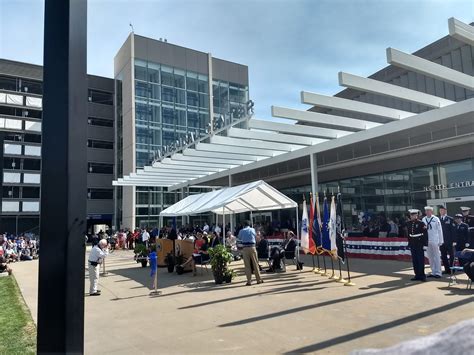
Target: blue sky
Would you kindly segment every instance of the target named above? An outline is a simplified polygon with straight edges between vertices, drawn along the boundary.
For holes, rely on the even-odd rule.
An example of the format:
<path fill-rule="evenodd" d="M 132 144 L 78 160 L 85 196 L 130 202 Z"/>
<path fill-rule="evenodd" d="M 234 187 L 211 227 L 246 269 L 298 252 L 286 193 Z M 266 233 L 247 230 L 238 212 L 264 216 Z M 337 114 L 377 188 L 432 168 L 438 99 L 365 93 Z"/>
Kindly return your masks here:
<path fill-rule="evenodd" d="M 412 52 L 448 34 L 447 19 L 453 16 L 465 22 L 474 21 L 474 6 L 471 0 L 418 1 L 404 0 L 334 0 L 330 1 L 304 0 L 110 0 L 88 0 L 88 73 L 113 77 L 113 57 L 129 33 L 131 21 L 137 34 L 155 38 L 167 38 L 169 42 L 211 53 L 213 56 L 249 65 L 250 95 L 256 105 L 256 117 L 270 119 L 270 105 L 277 105 L 305 109 L 309 107 L 300 103 L 299 92 L 304 90 L 333 95 L 341 89 L 337 84 L 337 73 L 341 70 L 359 75 L 368 76 L 386 65 L 385 50 L 389 46 L 408 52 Z M 44 0 L 0 0 L 0 57 L 42 65 L 43 8 Z"/>

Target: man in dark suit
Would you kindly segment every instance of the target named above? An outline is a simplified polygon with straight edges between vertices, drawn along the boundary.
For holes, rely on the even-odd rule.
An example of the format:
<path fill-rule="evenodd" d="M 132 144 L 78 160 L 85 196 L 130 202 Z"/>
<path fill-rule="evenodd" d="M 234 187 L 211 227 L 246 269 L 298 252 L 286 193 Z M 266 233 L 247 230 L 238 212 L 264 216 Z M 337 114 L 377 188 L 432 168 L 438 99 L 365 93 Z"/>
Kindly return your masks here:
<path fill-rule="evenodd" d="M 419 210 L 415 209 L 409 209 L 410 216 L 410 220 L 407 224 L 407 232 L 408 244 L 411 251 L 413 267 L 415 276 L 410 281 L 419 281 L 426 282 L 426 277 L 424 269 L 424 249 L 428 244 L 428 238 L 426 226 L 423 222 L 419 220 Z"/>
<path fill-rule="evenodd" d="M 440 247 L 441 254 L 441 258 L 444 268 L 443 274 L 450 274 L 452 270 L 449 268 L 453 265 L 454 259 L 453 243 L 455 239 L 455 223 L 452 217 L 447 215 L 447 208 L 443 205 L 438 206 L 439 210 L 439 218 L 442 226 L 444 243 Z"/>

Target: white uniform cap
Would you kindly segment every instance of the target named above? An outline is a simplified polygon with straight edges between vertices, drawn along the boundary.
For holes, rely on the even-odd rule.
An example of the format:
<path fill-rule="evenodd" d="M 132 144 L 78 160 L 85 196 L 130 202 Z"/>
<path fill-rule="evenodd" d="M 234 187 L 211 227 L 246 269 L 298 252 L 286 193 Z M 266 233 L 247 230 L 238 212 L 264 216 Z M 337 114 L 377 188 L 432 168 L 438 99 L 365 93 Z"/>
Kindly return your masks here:
<path fill-rule="evenodd" d="M 418 214 L 420 211 L 417 209 L 410 209 L 407 211 L 411 214 Z"/>
<path fill-rule="evenodd" d="M 433 207 L 431 206 L 425 206 L 424 208 L 425 212 L 427 210 L 429 210 L 433 211 Z"/>
<path fill-rule="evenodd" d="M 471 210 L 471 208 L 469 207 L 460 207 L 461 211 L 463 211 L 463 212 Z"/>

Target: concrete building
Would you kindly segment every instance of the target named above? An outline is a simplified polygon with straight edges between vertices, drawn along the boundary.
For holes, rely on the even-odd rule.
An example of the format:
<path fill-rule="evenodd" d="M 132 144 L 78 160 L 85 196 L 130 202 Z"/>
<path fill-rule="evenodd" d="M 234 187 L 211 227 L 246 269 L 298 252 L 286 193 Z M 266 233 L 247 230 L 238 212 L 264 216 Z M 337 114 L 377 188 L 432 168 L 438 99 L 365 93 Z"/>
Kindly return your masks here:
<path fill-rule="evenodd" d="M 121 178 L 151 164 L 159 152 L 165 153 L 163 147 L 178 146 L 192 133 L 195 138 L 214 128 L 210 125 L 211 117 L 228 123 L 240 117 L 243 108 L 246 104 L 249 96 L 248 81 L 248 68 L 243 65 L 212 57 L 211 54 L 198 51 L 161 41 L 144 37 L 131 33 L 115 57 L 114 66 L 116 85 L 116 178 Z M 160 211 L 175 202 L 179 196 L 174 192 L 169 192 L 163 187 L 138 186 L 140 187 L 118 187 L 116 195 L 116 226 L 127 228 L 157 225 Z"/>
<path fill-rule="evenodd" d="M 1 155 L 0 160 L 2 192 L 0 223 L 0 231 L 11 233 L 39 232 L 40 201 L 41 185 L 40 177 L 41 169 L 42 85 L 43 70 L 41 66 L 8 60 L 0 59 L 0 135 L 1 139 L 0 150 Z M 88 120 L 88 176 L 87 227 L 91 232 L 94 225 L 112 225 L 113 209 L 113 192 L 112 183 L 114 167 L 114 79 L 88 75 L 88 117 L 83 118 Z"/>
<path fill-rule="evenodd" d="M 309 92 L 301 92 L 301 102 L 310 105 L 308 112 L 281 107 L 272 107 L 273 116 L 292 120 L 293 124 L 250 119 L 246 130 L 230 126 L 225 133 L 210 138 L 210 144 L 197 143 L 191 147 L 184 147 L 132 176 L 126 176 L 113 184 L 125 186 L 166 186 L 169 191 L 180 191 L 184 188 L 203 184 L 219 186 L 236 185 L 262 179 L 301 202 L 303 193 L 326 194 L 341 192 L 343 196 L 346 223 L 349 229 L 358 227 L 362 218 L 380 216 L 395 218 L 404 216 L 408 208 L 422 208 L 427 204 L 447 204 L 449 214 L 458 213 L 460 205 L 474 206 L 474 77 L 473 58 L 474 31 L 472 26 L 452 18 L 448 21 L 449 35 L 411 54 L 388 47 L 386 55 L 389 65 L 367 78 L 343 72 L 339 73 L 339 85 L 348 88 L 331 97 Z M 204 170 L 193 162 L 182 162 L 190 171 L 187 177 L 175 175 L 173 182 L 163 178 L 167 168 L 175 161 L 182 161 L 181 155 L 195 155 L 213 153 L 213 163 L 223 167 L 220 171 Z M 293 211 L 269 212 L 269 217 L 283 222 L 295 218 Z"/>

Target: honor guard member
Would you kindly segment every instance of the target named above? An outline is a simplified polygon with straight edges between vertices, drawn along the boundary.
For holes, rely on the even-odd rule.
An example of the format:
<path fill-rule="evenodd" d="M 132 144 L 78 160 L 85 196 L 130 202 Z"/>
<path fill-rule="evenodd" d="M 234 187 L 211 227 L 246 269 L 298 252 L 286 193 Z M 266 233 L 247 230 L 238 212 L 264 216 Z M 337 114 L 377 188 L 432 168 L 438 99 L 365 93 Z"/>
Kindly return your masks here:
<path fill-rule="evenodd" d="M 450 266 L 453 266 L 454 258 L 453 243 L 455 240 L 455 223 L 453 218 L 447 215 L 447 208 L 443 205 L 438 206 L 439 212 L 439 218 L 441 223 L 443 234 L 443 238 L 444 242 L 440 249 L 441 254 L 441 258 L 444 268 L 443 274 L 450 274 L 451 272 Z"/>
<path fill-rule="evenodd" d="M 108 254 L 108 250 L 107 248 L 108 244 L 106 239 L 101 239 L 97 245 L 92 248 L 88 258 L 89 264 L 88 271 L 89 269 L 90 291 L 89 296 L 99 296 L 101 291 L 97 289 L 98 287 L 100 266 L 105 258 Z"/>
<path fill-rule="evenodd" d="M 467 224 L 463 222 L 463 217 L 465 217 L 461 214 L 456 214 L 455 217 L 455 233 L 454 246 L 455 250 L 459 252 L 465 249 L 466 248 L 470 247 L 469 238 L 469 228 Z"/>
<path fill-rule="evenodd" d="M 415 276 L 410 280 L 415 281 L 419 281 L 426 282 L 426 277 L 424 269 L 424 247 L 428 245 L 428 239 L 426 231 L 426 227 L 424 223 L 418 219 L 419 213 L 420 211 L 416 209 L 410 209 L 409 212 L 410 216 L 410 220 L 407 222 L 406 229 L 408 241 L 408 245 L 411 251 L 413 267 Z"/>
<path fill-rule="evenodd" d="M 429 206 L 425 206 L 425 216 L 422 220 L 426 227 L 428 235 L 428 239 L 427 256 L 428 257 L 431 270 L 431 274 L 427 276 L 430 277 L 440 278 L 442 274 L 441 265 L 441 258 L 440 247 L 443 243 L 443 233 L 441 223 L 438 217 L 433 214 L 433 207 Z"/>
<path fill-rule="evenodd" d="M 474 216 L 470 214 L 471 207 L 460 207 L 463 217 L 463 222 L 467 224 L 469 229 L 469 242 L 472 247 L 474 244 Z"/>

